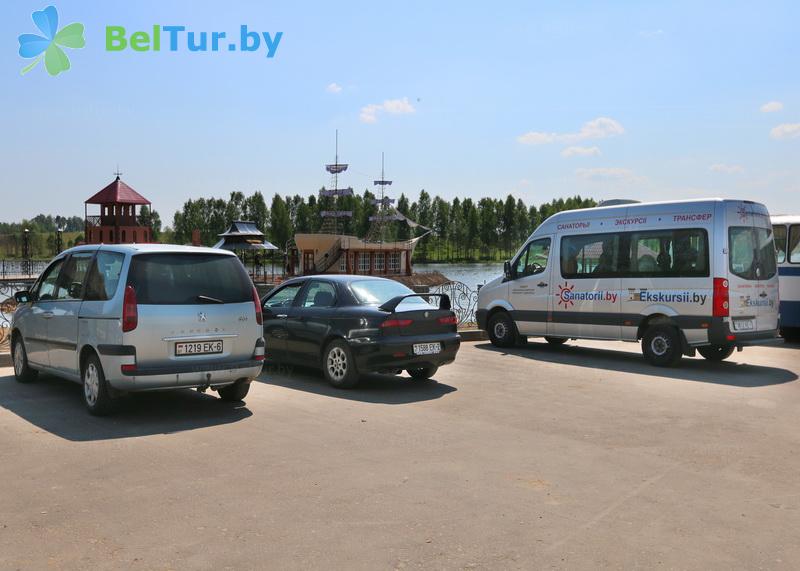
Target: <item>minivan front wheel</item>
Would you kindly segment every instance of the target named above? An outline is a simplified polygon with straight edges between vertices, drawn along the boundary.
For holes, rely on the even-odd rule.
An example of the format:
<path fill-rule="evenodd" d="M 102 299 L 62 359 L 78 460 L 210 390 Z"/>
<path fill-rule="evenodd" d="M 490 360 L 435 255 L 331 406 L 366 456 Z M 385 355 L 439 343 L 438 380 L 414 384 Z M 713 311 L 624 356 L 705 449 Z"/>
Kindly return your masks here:
<path fill-rule="evenodd" d="M 678 329 L 672 326 L 666 325 L 656 325 L 647 329 L 642 339 L 642 351 L 645 358 L 651 365 L 663 367 L 667 367 L 675 365 L 682 358 L 681 338 Z"/>
<path fill-rule="evenodd" d="M 251 384 L 249 379 L 242 380 L 239 380 L 232 384 L 219 389 L 218 392 L 220 399 L 230 402 L 238 402 L 243 400 L 247 395 Z"/>
<path fill-rule="evenodd" d="M 488 332 L 491 343 L 496 346 L 501 347 L 510 347 L 515 344 L 517 337 L 517 331 L 513 320 L 508 312 L 504 311 L 499 311 L 490 318 L 488 326 Z"/>
<path fill-rule="evenodd" d="M 92 354 L 86 358 L 82 369 L 83 391 L 85 403 L 90 414 L 97 416 L 102 416 L 113 412 L 118 400 L 112 397 L 99 359 L 96 355 Z"/>
<path fill-rule="evenodd" d="M 31 382 L 37 378 L 38 372 L 30 367 L 27 358 L 27 354 L 25 349 L 23 340 L 21 335 L 17 335 L 12 346 L 12 354 L 15 377 L 18 382 L 25 383 Z"/>

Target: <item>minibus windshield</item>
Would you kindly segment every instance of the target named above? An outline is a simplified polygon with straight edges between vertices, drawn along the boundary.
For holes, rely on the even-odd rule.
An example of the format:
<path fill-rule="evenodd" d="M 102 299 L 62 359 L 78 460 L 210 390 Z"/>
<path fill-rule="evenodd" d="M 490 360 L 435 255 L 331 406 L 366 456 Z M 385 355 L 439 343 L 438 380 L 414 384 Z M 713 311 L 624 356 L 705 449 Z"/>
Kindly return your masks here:
<path fill-rule="evenodd" d="M 750 280 L 763 280 L 771 278 L 776 274 L 776 253 L 773 240 L 772 229 L 757 227 L 729 227 L 729 265 L 731 273 L 743 279 Z"/>

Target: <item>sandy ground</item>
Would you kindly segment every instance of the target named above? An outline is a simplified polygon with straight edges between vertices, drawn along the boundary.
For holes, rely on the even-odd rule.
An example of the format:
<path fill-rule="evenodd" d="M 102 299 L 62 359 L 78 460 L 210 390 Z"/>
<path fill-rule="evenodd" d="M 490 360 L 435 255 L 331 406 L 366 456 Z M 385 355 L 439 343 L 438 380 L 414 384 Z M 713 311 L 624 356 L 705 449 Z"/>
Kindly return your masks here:
<path fill-rule="evenodd" d="M 434 381 L 418 382 L 402 377 L 370 376 L 354 391 L 335 391 L 313 370 L 270 368 L 253 386 L 245 404 L 229 405 L 208 394 L 186 391 L 135 396 L 112 418 L 93 418 L 84 411 L 79 386 L 49 377 L 26 386 L 15 382 L 8 368 L 0 372 L 0 569 L 215 569 L 286 568 L 355 569 L 410 568 L 700 568 L 800 568 L 800 347 L 748 348 L 721 365 L 688 358 L 675 370 L 654 369 L 644 363 L 635 344 L 578 342 L 556 349 L 537 342 L 504 352 L 482 342 L 464 344 L 455 364 L 441 369 Z"/>

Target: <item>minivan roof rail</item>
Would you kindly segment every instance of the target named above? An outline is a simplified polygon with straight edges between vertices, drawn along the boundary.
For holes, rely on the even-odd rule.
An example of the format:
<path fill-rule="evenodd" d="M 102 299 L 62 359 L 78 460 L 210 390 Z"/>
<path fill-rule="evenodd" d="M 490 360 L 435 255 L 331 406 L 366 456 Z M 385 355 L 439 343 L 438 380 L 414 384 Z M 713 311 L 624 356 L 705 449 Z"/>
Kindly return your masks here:
<path fill-rule="evenodd" d="M 611 206 L 615 206 L 629 204 L 636 204 L 641 203 L 641 201 L 632 199 L 608 199 L 606 200 L 602 200 L 598 203 L 597 207 Z"/>

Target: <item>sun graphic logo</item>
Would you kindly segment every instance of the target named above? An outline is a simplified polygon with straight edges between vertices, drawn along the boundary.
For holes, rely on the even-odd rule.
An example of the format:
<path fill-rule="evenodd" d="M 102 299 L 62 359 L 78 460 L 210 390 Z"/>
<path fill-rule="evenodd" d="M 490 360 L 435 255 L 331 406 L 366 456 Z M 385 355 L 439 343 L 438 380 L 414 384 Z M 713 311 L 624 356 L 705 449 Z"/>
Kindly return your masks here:
<path fill-rule="evenodd" d="M 571 297 L 572 292 L 575 286 L 574 284 L 570 285 L 566 281 L 564 285 L 559 284 L 559 290 L 557 294 L 559 299 L 558 304 L 559 306 L 563 305 L 565 309 L 575 304 Z"/>
<path fill-rule="evenodd" d="M 58 25 L 59 21 L 58 12 L 54 6 L 48 6 L 42 10 L 32 12 L 32 18 L 34 23 L 43 35 L 31 34 L 23 34 L 18 37 L 19 43 L 19 55 L 25 59 L 35 58 L 34 61 L 21 70 L 22 75 L 27 73 L 43 60 L 48 74 L 54 76 L 70 69 L 70 61 L 62 47 L 77 49 L 85 47 L 84 30 L 84 25 L 80 23 L 72 23 L 59 30 Z"/>
<path fill-rule="evenodd" d="M 740 205 L 737 210 L 738 216 L 739 214 L 740 221 L 745 222 L 746 222 L 749 213 L 743 205 Z"/>

